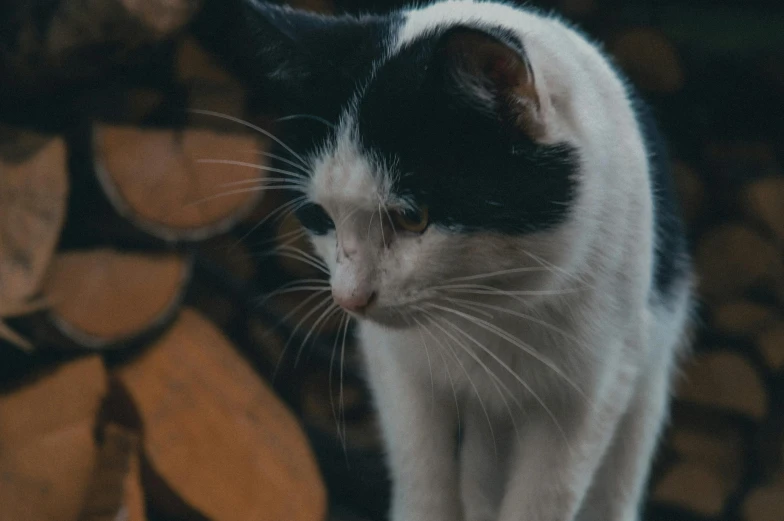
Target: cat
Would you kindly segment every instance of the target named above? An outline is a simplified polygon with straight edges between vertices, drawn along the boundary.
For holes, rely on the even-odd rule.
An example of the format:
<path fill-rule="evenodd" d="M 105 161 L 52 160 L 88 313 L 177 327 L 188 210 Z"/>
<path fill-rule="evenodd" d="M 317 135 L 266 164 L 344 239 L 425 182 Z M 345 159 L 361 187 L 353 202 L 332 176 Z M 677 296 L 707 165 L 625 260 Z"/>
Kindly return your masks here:
<path fill-rule="evenodd" d="M 680 355 L 687 351 L 694 278 L 662 140 L 650 112 L 595 44 L 558 18 L 511 4 L 449 0 L 382 15 L 329 17 L 254 2 L 225 4 L 195 22 L 200 38 L 271 105 L 302 113 L 300 131 L 287 134 L 285 149 L 290 152 L 288 185 L 299 192 L 297 213 L 329 278 L 333 301 L 358 321 L 357 335 L 378 414 L 393 484 L 390 519 L 397 521 L 636 521 L 659 434 L 667 418 L 669 395 Z"/>

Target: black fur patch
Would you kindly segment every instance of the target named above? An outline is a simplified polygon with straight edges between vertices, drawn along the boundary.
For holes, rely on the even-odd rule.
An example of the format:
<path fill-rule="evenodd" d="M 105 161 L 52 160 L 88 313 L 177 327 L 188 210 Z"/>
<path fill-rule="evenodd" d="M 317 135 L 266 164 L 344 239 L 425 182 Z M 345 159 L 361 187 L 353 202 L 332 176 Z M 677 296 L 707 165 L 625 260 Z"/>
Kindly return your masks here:
<path fill-rule="evenodd" d="M 629 91 L 645 143 L 650 165 L 649 170 L 653 192 L 655 237 L 654 268 L 654 289 L 659 296 L 666 297 L 671 294 L 676 282 L 683 279 L 689 272 L 689 259 L 684 225 L 682 221 L 672 174 L 671 164 L 665 139 L 661 133 L 650 107 L 629 87 Z"/>
<path fill-rule="evenodd" d="M 418 205 L 428 205 L 432 223 L 457 231 L 488 231 L 506 234 L 530 233 L 552 227 L 565 219 L 574 198 L 578 157 L 575 149 L 567 144 L 548 146 L 536 143 L 512 121 L 500 114 L 490 113 L 471 103 L 446 72 L 448 61 L 439 55 L 443 34 L 430 34 L 416 41 L 379 67 L 359 101 L 356 117 L 361 144 L 369 154 L 390 167 L 399 177 L 394 188 L 397 194 Z"/>

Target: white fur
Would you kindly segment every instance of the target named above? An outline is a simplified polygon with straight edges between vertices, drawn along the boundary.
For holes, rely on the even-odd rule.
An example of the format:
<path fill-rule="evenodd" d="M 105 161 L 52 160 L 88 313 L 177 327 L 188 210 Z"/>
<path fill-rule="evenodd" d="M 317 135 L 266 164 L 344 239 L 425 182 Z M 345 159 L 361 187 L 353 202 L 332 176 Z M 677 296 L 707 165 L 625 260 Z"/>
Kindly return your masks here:
<path fill-rule="evenodd" d="M 581 162 L 578 195 L 567 222 L 553 231 L 515 239 L 487 234 L 453 236 L 432 226 L 421 236 L 396 234 L 382 217 L 383 209 L 402 204 L 389 194 L 389 176 L 371 175 L 384 167 L 358 153 L 350 111 L 345 114 L 337 140 L 314 160 L 310 199 L 323 206 L 337 224 L 337 232 L 313 239 L 318 252 L 330 268 L 333 292 L 345 294 L 373 291 L 379 295 L 366 320 L 360 320 L 359 336 L 386 443 L 394 483 L 392 521 L 634 521 L 657 437 L 666 414 L 670 377 L 678 348 L 682 345 L 689 311 L 690 281 L 685 280 L 670 303 L 656 305 L 651 294 L 654 231 L 647 161 L 639 131 L 622 84 L 595 47 L 560 22 L 502 4 L 448 1 L 408 12 L 391 54 L 435 26 L 489 22 L 517 32 L 532 65 L 544 113 L 545 131 L 541 142 L 569 142 L 579 147 Z M 436 289 L 453 279 L 509 269 L 520 271 L 461 283 L 499 287 L 516 294 L 488 295 L 479 288 Z M 456 461 L 454 433 L 460 419 L 463 437 L 462 453 Z M 469 316 L 486 321 L 484 328 Z"/>

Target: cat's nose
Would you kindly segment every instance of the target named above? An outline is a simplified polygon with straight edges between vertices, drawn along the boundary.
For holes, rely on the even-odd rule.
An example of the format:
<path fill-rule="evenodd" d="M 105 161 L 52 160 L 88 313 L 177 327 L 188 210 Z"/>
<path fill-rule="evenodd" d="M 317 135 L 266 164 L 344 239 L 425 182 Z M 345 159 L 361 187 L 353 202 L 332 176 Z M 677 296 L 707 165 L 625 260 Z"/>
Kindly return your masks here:
<path fill-rule="evenodd" d="M 333 289 L 332 294 L 334 301 L 345 310 L 356 313 L 364 313 L 368 307 L 375 299 L 376 293 L 372 291 L 368 291 L 364 292 L 360 291 L 346 294 L 341 294 Z"/>

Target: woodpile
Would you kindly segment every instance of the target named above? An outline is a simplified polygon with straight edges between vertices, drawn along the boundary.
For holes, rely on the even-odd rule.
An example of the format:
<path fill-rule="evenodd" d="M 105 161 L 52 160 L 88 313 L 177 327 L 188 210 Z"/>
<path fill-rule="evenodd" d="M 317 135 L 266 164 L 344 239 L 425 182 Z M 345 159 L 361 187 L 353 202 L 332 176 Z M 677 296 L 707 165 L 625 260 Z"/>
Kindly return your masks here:
<path fill-rule="evenodd" d="M 13 56 L 0 55 L 0 72 L 14 72 L 16 80 L 0 87 L 9 98 L 0 103 L 0 521 L 130 521 L 194 519 L 208 521 L 325 521 L 328 501 L 321 471 L 298 411 L 302 408 L 296 378 L 306 378 L 304 367 L 285 366 L 275 390 L 270 384 L 284 345 L 299 343 L 311 330 L 312 322 L 303 323 L 291 341 L 297 322 L 284 305 L 257 307 L 260 297 L 304 272 L 298 265 L 281 263 L 267 252 L 276 247 L 280 222 L 297 232 L 298 223 L 284 214 L 261 222 L 288 199 L 280 190 L 266 190 L 285 169 L 273 163 L 269 137 L 246 127 L 244 121 L 273 132 L 270 115 L 249 113 L 245 89 L 188 32 L 188 22 L 201 6 L 202 1 L 114 0 L 54 3 L 42 21 L 32 3 L 11 1 L 0 8 L 19 22 L 1 37 L 20 42 L 35 23 L 46 30 Z M 305 355 L 327 350 L 342 323 L 324 322 L 322 331 L 333 334 L 329 341 L 311 333 Z M 98 76 L 108 87 L 97 92 L 83 86 Z M 117 50 L 93 62 L 93 46 Z M 308 390 L 326 397 L 331 390 L 326 386 Z M 56 108 L 46 106 L 48 95 L 60 99 Z M 127 65 L 134 73 L 114 69 L 115 64 Z M 72 122 L 57 116 L 78 113 Z M 308 246 L 300 240 L 289 251 Z"/>

